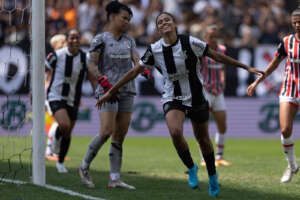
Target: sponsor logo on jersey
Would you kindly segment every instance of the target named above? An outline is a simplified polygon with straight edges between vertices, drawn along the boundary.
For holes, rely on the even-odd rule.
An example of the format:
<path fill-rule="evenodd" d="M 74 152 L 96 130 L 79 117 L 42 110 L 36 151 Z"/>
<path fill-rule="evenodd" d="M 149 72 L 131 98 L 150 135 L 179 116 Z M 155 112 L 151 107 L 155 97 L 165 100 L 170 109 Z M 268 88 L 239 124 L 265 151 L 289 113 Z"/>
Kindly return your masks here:
<path fill-rule="evenodd" d="M 147 64 L 149 60 L 152 55 L 152 52 L 149 50 L 147 50 L 142 58 L 143 63 Z"/>
<path fill-rule="evenodd" d="M 202 45 L 204 44 L 199 42 L 193 41 L 192 40 L 192 44 L 196 47 L 201 51 L 203 51 L 205 47 L 205 45 Z"/>
<path fill-rule="evenodd" d="M 131 57 L 131 55 L 129 54 L 111 54 L 110 57 L 114 59 L 127 59 Z"/>

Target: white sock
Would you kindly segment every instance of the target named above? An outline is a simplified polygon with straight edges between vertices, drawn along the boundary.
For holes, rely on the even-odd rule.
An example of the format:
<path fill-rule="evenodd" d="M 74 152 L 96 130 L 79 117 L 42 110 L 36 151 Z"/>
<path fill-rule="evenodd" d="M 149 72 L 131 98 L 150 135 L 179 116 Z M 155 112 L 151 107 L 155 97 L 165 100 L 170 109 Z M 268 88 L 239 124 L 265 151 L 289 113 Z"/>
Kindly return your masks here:
<path fill-rule="evenodd" d="M 286 158 L 288 162 L 288 166 L 293 167 L 291 168 L 295 168 L 297 166 L 295 154 L 294 149 L 294 142 L 292 136 L 288 137 L 290 138 L 284 138 L 281 134 L 281 140 Z"/>
<path fill-rule="evenodd" d="M 81 168 L 84 169 L 88 169 L 89 168 L 89 164 L 83 159 L 81 164 Z"/>
<path fill-rule="evenodd" d="M 215 136 L 216 152 L 216 160 L 218 160 L 222 158 L 223 158 L 224 151 L 225 141 L 225 132 L 224 134 L 220 134 L 218 131 Z"/>
<path fill-rule="evenodd" d="M 52 142 L 54 137 L 55 137 L 56 129 L 58 128 L 58 124 L 59 123 L 55 122 L 51 125 L 49 132 L 48 133 L 47 145 L 46 150 L 46 154 L 49 155 L 54 153 L 51 150 L 50 146 Z"/>
<path fill-rule="evenodd" d="M 120 173 L 110 173 L 110 179 L 113 181 L 120 179 Z"/>

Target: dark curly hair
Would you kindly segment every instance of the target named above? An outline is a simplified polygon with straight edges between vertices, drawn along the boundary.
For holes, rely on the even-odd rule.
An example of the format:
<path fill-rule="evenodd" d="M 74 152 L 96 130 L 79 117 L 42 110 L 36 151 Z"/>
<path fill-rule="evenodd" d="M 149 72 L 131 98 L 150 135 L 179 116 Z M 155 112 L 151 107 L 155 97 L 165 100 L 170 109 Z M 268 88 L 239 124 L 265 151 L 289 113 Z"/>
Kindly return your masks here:
<path fill-rule="evenodd" d="M 114 1 L 110 1 L 112 2 L 108 3 L 105 9 L 107 13 L 107 21 L 109 21 L 109 16 L 112 14 L 116 14 L 120 13 L 121 10 L 124 10 L 128 12 L 131 18 L 133 14 L 130 8 L 126 5 L 121 3 L 116 0 Z"/>

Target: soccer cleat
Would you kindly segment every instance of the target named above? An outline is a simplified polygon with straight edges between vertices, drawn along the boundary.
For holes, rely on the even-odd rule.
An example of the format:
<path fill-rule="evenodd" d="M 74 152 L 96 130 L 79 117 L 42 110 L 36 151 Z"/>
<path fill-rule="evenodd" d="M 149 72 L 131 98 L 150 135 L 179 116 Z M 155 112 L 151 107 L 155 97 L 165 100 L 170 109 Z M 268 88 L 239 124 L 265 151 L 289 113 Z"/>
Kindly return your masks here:
<path fill-rule="evenodd" d="M 110 180 L 107 187 L 111 189 L 114 188 L 122 188 L 132 190 L 134 190 L 137 189 L 133 186 L 125 183 L 119 179 L 117 180 Z"/>
<path fill-rule="evenodd" d="M 62 142 L 62 137 L 59 137 L 59 139 L 56 139 L 54 136 L 51 144 L 50 147 L 50 148 L 52 152 L 52 153 L 57 154 L 58 154 L 60 150 L 61 140 Z"/>
<path fill-rule="evenodd" d="M 90 175 L 89 169 L 85 169 L 81 168 L 81 165 L 78 169 L 78 172 L 82 182 L 86 187 L 91 188 L 95 188 L 95 184 L 94 184 Z"/>
<path fill-rule="evenodd" d="M 299 168 L 298 166 L 293 167 L 293 168 L 289 166 L 288 166 L 285 171 L 282 177 L 281 178 L 281 183 L 286 183 L 290 181 L 291 181 L 292 178 L 294 174 L 296 174 L 298 172 Z"/>
<path fill-rule="evenodd" d="M 220 191 L 220 186 L 218 182 L 218 174 L 216 173 L 215 175 L 211 176 L 209 176 L 209 196 L 214 196 L 214 197 L 218 195 Z"/>
<path fill-rule="evenodd" d="M 46 154 L 45 156 L 46 160 L 51 161 L 58 161 L 58 155 L 56 154 Z M 69 157 L 65 157 L 64 161 L 70 161 L 70 158 Z"/>
<path fill-rule="evenodd" d="M 51 161 L 58 161 L 58 156 L 54 154 L 46 154 L 45 156 L 46 160 Z"/>
<path fill-rule="evenodd" d="M 202 159 L 200 163 L 200 167 L 201 166 L 205 167 L 206 165 L 205 161 Z"/>
<path fill-rule="evenodd" d="M 63 163 L 61 163 L 57 162 L 56 165 L 56 167 L 59 173 L 67 173 L 68 171 L 65 167 Z"/>
<path fill-rule="evenodd" d="M 216 166 L 229 166 L 233 164 L 227 161 L 222 158 L 215 161 L 215 163 Z"/>
<path fill-rule="evenodd" d="M 188 182 L 189 182 L 189 186 L 194 189 L 198 187 L 199 182 L 197 173 L 198 169 L 197 165 L 194 164 L 194 166 L 192 168 L 188 169 L 188 173 L 189 177 Z"/>

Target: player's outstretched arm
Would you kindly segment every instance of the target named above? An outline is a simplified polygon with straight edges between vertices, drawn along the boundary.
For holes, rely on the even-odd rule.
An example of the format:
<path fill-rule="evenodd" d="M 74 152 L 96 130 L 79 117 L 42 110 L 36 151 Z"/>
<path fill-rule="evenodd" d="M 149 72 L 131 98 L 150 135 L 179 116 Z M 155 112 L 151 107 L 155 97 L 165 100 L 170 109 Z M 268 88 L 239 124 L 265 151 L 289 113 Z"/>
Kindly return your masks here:
<path fill-rule="evenodd" d="M 264 76 L 265 73 L 262 71 L 248 66 L 242 63 L 237 60 L 223 54 L 217 52 L 210 48 L 208 48 L 207 55 L 209 57 L 215 60 L 224 64 L 229 65 L 236 66 L 244 69 L 252 73 L 253 73 Z"/>
<path fill-rule="evenodd" d="M 248 96 L 252 96 L 254 93 L 255 89 L 259 84 L 261 82 L 267 77 L 278 67 L 280 63 L 284 58 L 285 57 L 274 57 L 270 63 L 268 65 L 264 71 L 265 72 L 265 76 L 262 76 L 258 77 L 252 84 L 251 83 L 247 89 L 247 94 Z"/>
<path fill-rule="evenodd" d="M 139 65 L 135 65 L 132 69 L 125 74 L 117 83 L 113 86 L 97 101 L 96 106 L 100 109 L 102 105 L 110 99 L 118 90 L 120 88 L 130 81 L 136 78 L 136 76 L 140 73 L 144 71 L 144 67 Z"/>

